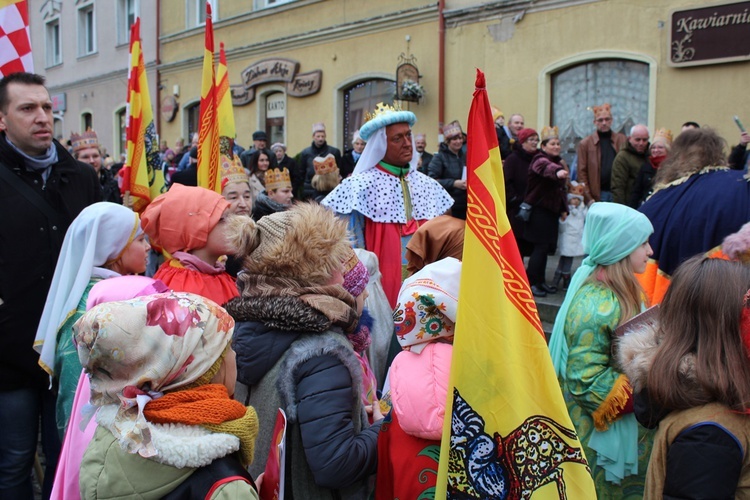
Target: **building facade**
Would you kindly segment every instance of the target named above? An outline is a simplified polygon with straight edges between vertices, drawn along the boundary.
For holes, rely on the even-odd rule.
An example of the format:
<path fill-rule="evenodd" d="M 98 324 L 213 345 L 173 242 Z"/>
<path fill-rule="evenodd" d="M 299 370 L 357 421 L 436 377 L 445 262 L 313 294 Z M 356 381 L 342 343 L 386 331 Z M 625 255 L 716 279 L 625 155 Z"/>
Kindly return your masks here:
<path fill-rule="evenodd" d="M 53 103 L 55 122 L 55 137 L 67 140 L 73 132 L 79 133 L 90 128 L 97 132 L 101 144 L 117 162 L 126 150 L 125 125 L 129 55 L 129 39 L 130 27 L 137 16 L 141 16 L 141 36 L 152 101 L 157 94 L 157 61 L 158 45 L 157 2 L 149 0 L 29 0 L 29 20 L 35 71 L 46 77 Z"/>
<path fill-rule="evenodd" d="M 425 90 L 421 99 L 398 101 L 417 115 L 416 131 L 428 134 L 428 149 L 437 150 L 441 124 L 457 119 L 465 126 L 474 87 L 475 67 L 485 71 L 490 100 L 508 116 L 522 112 L 528 126 L 558 125 L 567 155 L 571 156 L 578 140 L 595 130 L 589 107 L 604 102 L 612 103 L 615 129 L 627 132 L 634 123 L 646 123 L 652 131 L 665 126 L 676 134 L 686 120 L 712 126 L 733 145 L 740 135 L 731 117 L 736 114 L 750 123 L 750 98 L 744 86 L 748 57 L 716 57 L 685 62 L 685 58 L 704 46 L 721 51 L 736 40 L 750 39 L 750 3 L 730 0 L 710 5 L 692 0 L 506 0 L 482 3 L 477 0 L 382 0 L 374 3 L 351 0 L 212 0 L 215 46 L 225 43 L 239 145 L 248 147 L 254 130 L 266 130 L 272 142 L 286 142 L 292 156 L 310 144 L 312 123 L 325 122 L 330 144 L 346 150 L 366 111 L 381 101 L 393 103 L 405 79 L 415 81 Z M 65 105 L 57 111 L 63 136 L 86 127 L 89 120 L 113 153 L 121 150 L 122 132 L 118 124 L 124 110 L 128 51 L 125 27 L 132 13 L 141 14 L 143 44 L 160 136 L 172 145 L 177 138 L 188 139 L 198 126 L 205 15 L 205 0 L 30 0 L 35 66 L 44 69 L 52 91 Z M 680 19 L 677 14 L 693 9 Z"/>

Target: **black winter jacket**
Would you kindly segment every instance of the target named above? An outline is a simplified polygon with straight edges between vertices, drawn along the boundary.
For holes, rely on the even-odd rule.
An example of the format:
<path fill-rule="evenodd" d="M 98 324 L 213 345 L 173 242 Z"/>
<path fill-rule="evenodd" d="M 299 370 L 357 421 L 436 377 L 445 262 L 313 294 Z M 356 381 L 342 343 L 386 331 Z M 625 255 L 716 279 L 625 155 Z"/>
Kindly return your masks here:
<path fill-rule="evenodd" d="M 379 422 L 368 427 L 366 420 L 360 433 L 355 430 L 352 413 L 353 397 L 359 398 L 359 390 L 354 390 L 362 379 L 354 380 L 351 374 L 353 369 L 361 371 L 361 367 L 342 363 L 341 357 L 319 352 L 310 352 L 307 359 L 296 365 L 291 372 L 281 371 L 273 385 L 282 393 L 290 390 L 292 401 L 285 410 L 290 422 L 289 436 L 296 432 L 300 432 L 306 462 L 318 487 L 337 490 L 362 481 L 375 472 L 377 464 L 377 438 L 380 426 Z M 251 298 L 238 297 L 226 305 L 227 311 L 237 320 L 233 338 L 233 347 L 236 353 L 238 381 L 248 386 L 248 396 L 244 402 L 254 402 L 261 422 L 261 434 L 265 433 L 263 415 L 268 409 L 251 400 L 259 395 L 252 392 L 263 383 L 265 378 L 284 355 L 306 335 L 325 335 L 330 333 L 330 320 L 295 297 Z M 260 453 L 268 453 L 264 450 L 256 452 L 256 463 Z M 295 481 L 292 473 L 286 479 Z"/>
<path fill-rule="evenodd" d="M 467 194 L 466 190 L 455 188 L 453 184 L 455 180 L 460 180 L 463 175 L 463 170 L 466 165 L 466 155 L 463 149 L 457 154 L 452 152 L 446 143 L 442 143 L 437 154 L 434 155 L 428 166 L 428 175 L 439 182 L 443 188 L 449 193 L 454 200 L 454 204 L 451 209 L 453 216 L 464 219 L 466 218 Z"/>
<path fill-rule="evenodd" d="M 0 178 L 0 212 L 2 219 L 0 232 L 0 392 L 33 387 L 47 389 L 50 377 L 38 366 L 38 356 L 32 346 L 54 272 L 66 230 L 76 216 L 87 206 L 102 199 L 101 187 L 95 171 L 90 165 L 77 161 L 55 140 L 59 161 L 52 166 L 45 184 L 41 174 L 26 170 L 22 157 L 8 144 L 4 134 L 0 134 L 0 168 L 7 169 L 44 198 L 58 216 L 56 221 L 51 221 L 30 202 L 5 181 Z"/>

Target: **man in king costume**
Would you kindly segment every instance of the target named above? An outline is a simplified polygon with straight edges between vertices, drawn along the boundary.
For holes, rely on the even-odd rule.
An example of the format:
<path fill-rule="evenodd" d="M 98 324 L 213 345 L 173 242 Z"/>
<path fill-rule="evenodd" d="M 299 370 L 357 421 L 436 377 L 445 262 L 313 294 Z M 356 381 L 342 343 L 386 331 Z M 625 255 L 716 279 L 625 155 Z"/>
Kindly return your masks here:
<path fill-rule="evenodd" d="M 355 236 L 355 246 L 374 252 L 379 260 L 383 287 L 391 307 L 395 306 L 401 282 L 403 248 L 421 223 L 443 214 L 451 207 L 453 201 L 450 195 L 434 180 L 416 170 L 419 159 L 411 134 L 411 127 L 416 123 L 416 117 L 412 112 L 400 110 L 380 103 L 369 119 L 360 129 L 360 135 L 367 143 L 352 175 L 341 182 L 321 203 L 339 214 L 349 216 L 349 226 Z"/>

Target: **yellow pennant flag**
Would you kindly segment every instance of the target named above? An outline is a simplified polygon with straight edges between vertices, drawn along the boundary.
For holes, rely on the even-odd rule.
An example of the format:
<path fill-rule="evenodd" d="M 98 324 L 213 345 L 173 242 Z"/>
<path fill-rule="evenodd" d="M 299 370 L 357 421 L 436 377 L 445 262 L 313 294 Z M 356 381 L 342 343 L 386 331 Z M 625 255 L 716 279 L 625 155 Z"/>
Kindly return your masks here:
<path fill-rule="evenodd" d="M 214 65 L 214 42 L 210 3 L 206 2 L 206 12 L 204 62 L 203 62 L 199 125 L 198 163 L 197 170 L 198 185 L 221 193 L 221 182 L 219 148 L 219 128 L 217 90 Z"/>
<path fill-rule="evenodd" d="M 478 70 L 475 91 L 468 124 L 468 205 L 459 301 L 446 413 L 435 498 L 462 499 L 596 499 L 596 493 L 583 450 L 569 416 L 553 367 L 536 307 L 505 209 L 503 171 L 483 73 Z"/>
<path fill-rule="evenodd" d="M 123 169 L 123 190 L 130 193 L 133 211 L 142 212 L 151 201 L 167 190 L 159 159 L 158 141 L 154 123 L 147 78 L 140 36 L 140 18 L 131 26 L 130 49 L 130 62 L 128 78 L 128 89 L 126 123 L 127 152 L 125 165 Z"/>

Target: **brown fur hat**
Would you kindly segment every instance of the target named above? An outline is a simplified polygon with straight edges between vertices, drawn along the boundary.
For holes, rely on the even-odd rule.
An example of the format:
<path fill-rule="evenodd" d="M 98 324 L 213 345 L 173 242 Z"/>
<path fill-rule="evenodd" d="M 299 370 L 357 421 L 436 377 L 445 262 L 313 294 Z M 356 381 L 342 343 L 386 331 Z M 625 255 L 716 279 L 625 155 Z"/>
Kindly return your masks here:
<path fill-rule="evenodd" d="M 342 263 L 347 257 L 350 246 L 347 236 L 346 223 L 335 216 L 333 212 L 316 203 L 298 203 L 288 210 L 265 216 L 256 223 L 250 217 L 235 217 L 230 220 L 230 238 L 237 250 L 237 258 L 244 258 L 243 269 L 250 273 L 276 277 L 292 278 L 298 281 L 311 284 L 322 285 L 329 281 L 334 271 L 342 269 Z"/>

